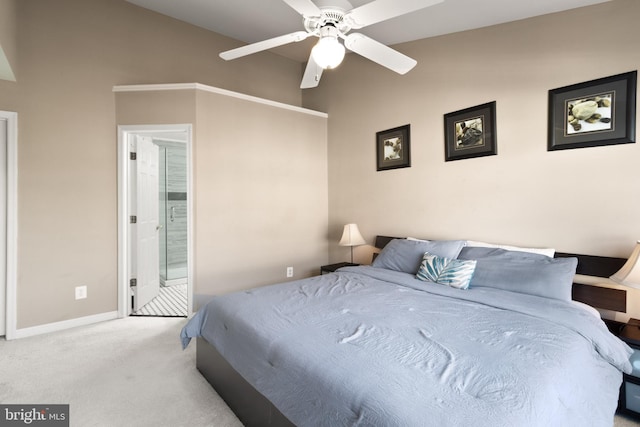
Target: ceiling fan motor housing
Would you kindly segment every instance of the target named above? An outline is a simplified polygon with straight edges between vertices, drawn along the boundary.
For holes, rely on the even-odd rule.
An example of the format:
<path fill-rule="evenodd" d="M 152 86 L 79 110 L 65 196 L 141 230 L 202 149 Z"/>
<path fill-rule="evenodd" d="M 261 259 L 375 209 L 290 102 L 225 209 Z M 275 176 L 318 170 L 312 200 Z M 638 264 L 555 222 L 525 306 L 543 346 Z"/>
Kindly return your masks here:
<path fill-rule="evenodd" d="M 329 26 L 336 28 L 338 31 L 340 37 L 352 29 L 344 20 L 345 11 L 334 7 L 328 7 L 326 8 L 321 8 L 322 14 L 318 17 L 304 17 L 304 27 L 308 32 L 320 37 L 323 35 L 320 30 L 324 27 Z"/>

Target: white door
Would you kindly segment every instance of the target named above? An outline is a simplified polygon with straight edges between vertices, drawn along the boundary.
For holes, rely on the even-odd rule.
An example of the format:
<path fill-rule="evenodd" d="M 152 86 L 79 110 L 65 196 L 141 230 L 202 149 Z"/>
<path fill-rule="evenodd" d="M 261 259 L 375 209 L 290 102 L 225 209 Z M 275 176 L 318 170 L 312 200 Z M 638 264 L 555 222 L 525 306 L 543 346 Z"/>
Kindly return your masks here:
<path fill-rule="evenodd" d="M 0 336 L 6 335 L 6 293 L 7 289 L 6 282 L 6 252 L 7 248 L 6 229 L 6 213 L 7 209 L 6 200 L 6 192 L 7 186 L 6 175 L 8 130 L 7 125 L 7 120 L 0 118 Z"/>
<path fill-rule="evenodd" d="M 159 294 L 159 159 L 159 147 L 152 142 L 150 137 L 136 135 L 136 213 L 136 244 L 135 255 L 136 285 L 133 289 L 134 301 L 132 310 L 137 311 Z"/>

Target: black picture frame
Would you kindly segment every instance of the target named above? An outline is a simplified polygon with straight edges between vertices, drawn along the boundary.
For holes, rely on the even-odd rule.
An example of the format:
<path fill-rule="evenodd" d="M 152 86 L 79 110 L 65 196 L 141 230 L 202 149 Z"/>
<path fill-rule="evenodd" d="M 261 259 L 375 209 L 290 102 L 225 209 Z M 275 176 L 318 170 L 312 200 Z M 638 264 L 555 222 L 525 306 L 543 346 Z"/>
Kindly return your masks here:
<path fill-rule="evenodd" d="M 496 120 L 496 101 L 483 104 L 450 113 L 444 115 L 445 139 L 445 161 L 452 161 L 493 155 L 497 155 Z"/>
<path fill-rule="evenodd" d="M 381 171 L 409 167 L 411 166 L 410 149 L 410 124 L 382 131 L 376 132 L 376 147 L 377 171 Z"/>
<path fill-rule="evenodd" d="M 635 128 L 637 71 L 633 71 L 554 89 L 549 91 L 548 108 L 548 151 L 631 143 L 635 143 Z"/>

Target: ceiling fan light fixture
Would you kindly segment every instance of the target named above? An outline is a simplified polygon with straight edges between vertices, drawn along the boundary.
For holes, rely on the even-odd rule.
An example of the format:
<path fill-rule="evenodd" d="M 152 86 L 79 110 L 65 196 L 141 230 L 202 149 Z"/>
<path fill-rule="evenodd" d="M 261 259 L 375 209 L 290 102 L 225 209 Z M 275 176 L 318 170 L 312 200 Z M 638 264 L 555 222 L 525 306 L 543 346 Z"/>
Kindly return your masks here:
<path fill-rule="evenodd" d="M 324 69 L 332 69 L 338 66 L 343 61 L 345 54 L 345 47 L 338 41 L 337 34 L 337 30 L 332 26 L 328 26 L 321 29 L 321 36 L 319 41 L 313 48 L 311 54 L 316 64 Z"/>
<path fill-rule="evenodd" d="M 324 37 L 319 40 L 312 50 L 312 55 L 315 62 L 324 69 L 332 69 L 340 65 L 345 55 L 345 48 L 336 38 L 330 37 Z"/>

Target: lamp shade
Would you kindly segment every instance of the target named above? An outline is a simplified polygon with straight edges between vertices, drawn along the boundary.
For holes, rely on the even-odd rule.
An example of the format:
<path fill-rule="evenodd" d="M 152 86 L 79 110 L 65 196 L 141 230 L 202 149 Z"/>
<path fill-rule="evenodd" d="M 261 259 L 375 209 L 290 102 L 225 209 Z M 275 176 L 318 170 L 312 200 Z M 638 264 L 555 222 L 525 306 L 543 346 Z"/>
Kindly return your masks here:
<path fill-rule="evenodd" d="M 640 289 L 640 241 L 637 241 L 636 245 L 633 251 L 627 261 L 620 270 L 610 277 L 610 279 L 617 283 L 627 286 Z"/>
<path fill-rule="evenodd" d="M 356 246 L 365 244 L 365 241 L 360 232 L 358 228 L 357 224 L 351 223 L 353 224 L 345 224 L 342 237 L 339 243 L 340 246 Z"/>

